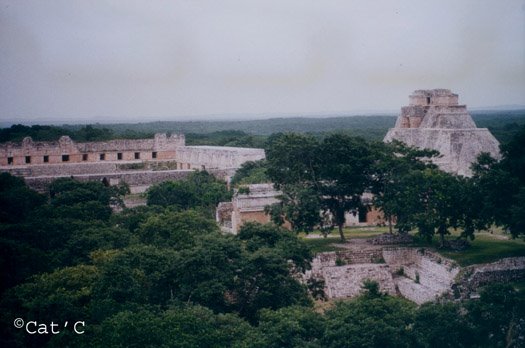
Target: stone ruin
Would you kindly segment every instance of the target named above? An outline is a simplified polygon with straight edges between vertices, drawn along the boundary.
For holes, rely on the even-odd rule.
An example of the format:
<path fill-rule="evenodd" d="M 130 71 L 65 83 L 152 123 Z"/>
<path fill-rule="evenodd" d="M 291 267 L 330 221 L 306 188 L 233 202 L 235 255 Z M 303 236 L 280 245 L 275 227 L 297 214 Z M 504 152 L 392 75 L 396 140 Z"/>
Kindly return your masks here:
<path fill-rule="evenodd" d="M 265 213 L 265 207 L 279 202 L 279 196 L 283 193 L 274 188 L 270 182 L 265 184 L 254 184 L 246 185 L 240 190 L 236 188 L 231 202 L 220 202 L 216 210 L 216 221 L 224 232 L 236 234 L 242 225 L 246 222 L 251 222 L 268 223 L 271 221 L 270 216 Z"/>
<path fill-rule="evenodd" d="M 384 139 L 385 143 L 394 140 L 398 140 L 410 146 L 432 149 L 440 152 L 441 156 L 432 161 L 444 171 L 465 176 L 472 176 L 470 167 L 480 153 L 485 152 L 496 158 L 500 158 L 499 143 L 487 128 L 477 128 L 465 105 L 458 105 L 458 96 L 447 89 L 435 89 L 431 90 L 416 90 L 409 98 L 409 106 L 401 107 L 401 113 L 397 119 L 395 127 L 390 129 Z"/>
<path fill-rule="evenodd" d="M 303 281 L 314 280 L 323 282 L 325 298 L 330 299 L 338 299 L 355 297 L 363 293 L 363 284 L 366 279 L 378 282 L 380 292 L 401 296 L 418 304 L 439 300 L 440 298 L 453 299 L 477 298 L 479 287 L 496 282 L 506 282 L 525 279 L 525 257 L 506 258 L 489 264 L 472 265 L 463 268 L 453 261 L 425 248 L 391 246 L 385 247 L 366 245 L 356 240 L 352 240 L 346 250 L 318 253 L 312 261 L 311 269 L 305 272 Z"/>
<path fill-rule="evenodd" d="M 0 171 L 23 177 L 27 184 L 34 189 L 44 192 L 49 183 L 58 177 L 73 177 L 81 181 L 103 181 L 113 185 L 124 182 L 130 185 L 132 193 L 145 191 L 150 185 L 167 180 L 181 180 L 195 170 L 206 170 L 220 179 L 228 180 L 244 162 L 265 159 L 264 149 L 209 146 L 186 146 L 184 134 L 169 135 L 158 133 L 151 139 L 120 139 L 96 142 L 76 142 L 67 136 L 63 136 L 57 141 L 34 141 L 29 137 L 24 138 L 21 143 L 11 142 L 0 144 Z"/>

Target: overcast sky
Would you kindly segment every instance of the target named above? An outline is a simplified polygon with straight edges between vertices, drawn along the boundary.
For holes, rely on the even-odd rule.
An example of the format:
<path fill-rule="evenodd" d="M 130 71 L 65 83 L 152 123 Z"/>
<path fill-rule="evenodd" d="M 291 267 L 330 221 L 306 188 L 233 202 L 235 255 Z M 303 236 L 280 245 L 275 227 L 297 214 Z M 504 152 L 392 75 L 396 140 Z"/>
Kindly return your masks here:
<path fill-rule="evenodd" d="M 461 102 L 473 107 L 519 104 L 525 106 L 525 0 L 356 1 L 282 0 L 240 0 L 236 1 L 176 0 L 121 1 L 99 0 L 0 0 L 0 122 L 51 120 L 78 122 L 109 122 L 238 117 L 259 118 L 264 115 L 333 113 L 390 110 L 397 110 L 408 102 L 408 95 L 415 89 L 448 88 L 459 94 Z"/>

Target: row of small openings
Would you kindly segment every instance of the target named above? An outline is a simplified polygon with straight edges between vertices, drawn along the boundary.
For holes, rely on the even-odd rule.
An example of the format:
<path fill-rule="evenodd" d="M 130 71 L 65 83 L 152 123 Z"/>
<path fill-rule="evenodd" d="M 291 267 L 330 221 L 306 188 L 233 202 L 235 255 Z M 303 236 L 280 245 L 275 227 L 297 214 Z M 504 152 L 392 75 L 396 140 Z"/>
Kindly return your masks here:
<path fill-rule="evenodd" d="M 69 155 L 62 155 L 62 162 L 68 162 L 70 159 Z M 25 156 L 25 163 L 30 165 L 31 161 L 31 156 Z M 49 158 L 48 154 L 43 156 L 43 160 L 44 164 L 49 162 Z M 13 157 L 8 157 L 7 159 L 8 161 L 8 165 L 12 165 L 14 160 L 13 161 Z M 88 159 L 88 154 L 82 154 L 82 161 L 87 161 Z M 136 159 L 140 159 L 140 152 L 135 152 L 134 154 L 134 158 Z M 104 153 L 103 153 L 99 155 L 99 158 L 102 162 L 106 158 Z M 118 161 L 123 159 L 123 154 L 121 153 L 117 153 L 117 157 Z M 155 159 L 157 158 L 157 152 L 152 152 L 152 158 Z"/>
<path fill-rule="evenodd" d="M 32 160 L 31 156 L 25 156 L 25 162 L 26 164 L 30 164 Z M 14 161 L 13 157 L 7 157 L 8 165 L 12 165 Z M 48 155 L 44 155 L 43 157 L 43 161 L 44 163 L 48 163 L 49 161 L 49 157 Z M 62 161 L 69 161 L 69 155 L 62 155 Z"/>
<path fill-rule="evenodd" d="M 106 159 L 106 155 L 105 153 L 101 153 L 100 155 L 99 153 L 99 158 L 102 162 L 103 161 Z M 121 152 L 117 153 L 117 160 L 122 160 L 123 158 L 123 153 L 119 153 Z M 140 152 L 135 152 L 134 155 L 134 159 L 140 159 Z M 89 160 L 88 159 L 88 154 L 83 154 L 82 156 L 82 160 L 85 161 Z M 152 158 L 155 159 L 157 158 L 157 152 L 152 152 Z"/>

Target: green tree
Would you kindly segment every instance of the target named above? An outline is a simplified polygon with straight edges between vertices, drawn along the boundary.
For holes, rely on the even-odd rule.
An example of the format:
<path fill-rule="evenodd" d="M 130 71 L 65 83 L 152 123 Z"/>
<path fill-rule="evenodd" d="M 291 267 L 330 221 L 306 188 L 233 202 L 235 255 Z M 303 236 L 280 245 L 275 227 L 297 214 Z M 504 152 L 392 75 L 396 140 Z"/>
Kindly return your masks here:
<path fill-rule="evenodd" d="M 137 234 L 140 242 L 146 244 L 154 245 L 160 247 L 171 247 L 178 250 L 182 250 L 195 245 L 196 241 L 206 235 L 212 234 L 219 235 L 219 230 L 217 224 L 212 220 L 193 210 L 188 210 L 179 212 L 167 210 L 163 213 L 152 215 L 141 224 L 137 230 Z"/>
<path fill-rule="evenodd" d="M 254 223 L 247 223 L 241 229 L 236 237 L 244 243 L 245 251 L 238 267 L 238 273 L 235 278 L 234 290 L 232 295 L 237 305 L 237 310 L 241 316 L 255 322 L 257 311 L 263 308 L 276 309 L 296 304 L 301 305 L 309 304 L 306 287 L 301 284 L 292 276 L 292 272 L 309 268 L 312 255 L 308 248 L 292 233 L 269 224 L 265 225 Z"/>
<path fill-rule="evenodd" d="M 42 335 L 29 335 L 23 330 L 13 330 L 12 318 L 22 318 L 26 320 L 33 320 L 39 323 L 46 323 L 50 332 L 50 322 L 60 323 L 58 330 L 62 331 L 65 321 L 73 323 L 79 320 L 87 320 L 90 312 L 89 308 L 92 297 L 92 290 L 99 277 L 97 269 L 93 266 L 79 265 L 80 266 L 62 268 L 50 273 L 45 273 L 34 277 L 29 281 L 10 290 L 2 300 L 2 310 L 0 314 L 1 332 L 0 344 L 4 340 L 3 346 L 44 346 L 54 334 Z M 66 345 L 67 338 L 60 342 Z"/>
<path fill-rule="evenodd" d="M 444 246 L 445 235 L 449 234 L 448 229 L 464 226 L 469 212 L 461 207 L 462 186 L 459 177 L 432 168 L 428 168 L 422 171 L 415 170 L 402 177 L 398 186 L 405 188 L 398 193 L 399 201 L 404 203 L 396 207 L 397 225 L 402 231 L 408 231 L 417 226 L 419 235 L 430 241 L 436 233 L 440 236 L 441 246 Z"/>
<path fill-rule="evenodd" d="M 258 329 L 262 334 L 264 341 L 264 346 L 269 348 L 273 347 L 277 348 L 296 347 L 322 347 L 320 342 L 324 332 L 324 320 L 323 316 L 315 312 L 312 308 L 296 306 L 291 306 L 275 310 L 264 309 L 260 311 Z"/>
<path fill-rule="evenodd" d="M 364 191 L 371 186 L 371 181 L 373 158 L 373 154 L 369 145 L 364 139 L 358 138 L 354 138 L 340 134 L 335 134 L 325 138 L 320 147 L 319 157 L 321 158 L 321 162 L 318 180 L 316 184 L 324 207 L 332 213 L 335 223 L 338 227 L 341 239 L 345 240 L 343 229 L 345 222 L 345 214 L 348 212 L 356 212 L 360 209 L 366 209 L 362 203 L 361 197 Z"/>
<path fill-rule="evenodd" d="M 270 181 L 266 173 L 266 160 L 260 160 L 258 161 L 248 161 L 243 163 L 240 168 L 236 170 L 235 174 L 232 178 L 230 183 L 234 186 L 241 184 L 245 185 L 247 184 L 251 184 L 266 183 Z"/>
<path fill-rule="evenodd" d="M 510 284 L 495 284 L 484 287 L 480 290 L 480 300 L 466 303 L 467 317 L 474 329 L 473 337 L 477 337 L 480 346 L 493 347 L 520 347 L 525 341 L 523 322 L 525 319 L 525 300 L 522 294 L 514 289 Z"/>
<path fill-rule="evenodd" d="M 520 184 L 518 179 L 514 176 L 503 166 L 501 162 L 494 159 L 487 154 L 481 154 L 473 165 L 473 170 L 474 174 L 472 178 L 473 193 L 477 196 L 476 206 L 480 216 L 484 218 L 483 222 L 487 226 L 494 224 L 509 228 L 512 223 L 511 212 L 511 208 L 514 204 L 514 196 L 519 192 Z"/>
<path fill-rule="evenodd" d="M 525 170 L 525 127 L 522 127 L 507 144 L 501 145 L 502 159 L 497 161 L 486 154 L 482 154 L 473 166 L 474 175 L 473 180 L 478 190 L 482 193 L 485 198 L 480 208 L 488 219 L 489 223 L 494 223 L 508 229 L 514 237 L 525 234 L 525 218 L 523 214 L 525 210 L 525 202 L 523 199 L 525 196 L 525 176 L 523 173 Z"/>
<path fill-rule="evenodd" d="M 370 146 L 363 139 L 350 137 L 342 134 L 329 135 L 320 143 L 312 136 L 287 133 L 270 137 L 267 153 L 268 168 L 267 173 L 278 189 L 290 197 L 290 202 L 297 203 L 296 206 L 304 206 L 305 200 L 299 200 L 298 192 L 306 192 L 296 189 L 299 187 L 307 191 L 312 190 L 317 193 L 323 209 L 331 212 L 335 222 L 339 229 L 341 239 L 344 240 L 343 228 L 345 221 L 345 214 L 350 211 L 355 212 L 359 209 L 365 209 L 361 200 L 361 195 L 370 186 L 373 158 Z M 311 204 L 311 199 L 305 201 Z M 292 208 L 292 213 L 298 210 Z"/>
<path fill-rule="evenodd" d="M 185 303 L 193 303 L 203 305 L 217 312 L 229 312 L 236 309 L 236 302 L 232 295 L 235 285 L 235 280 L 238 276 L 239 268 L 245 256 L 242 252 L 241 243 L 232 236 L 222 236 L 218 235 L 209 235 L 198 241 L 195 246 L 182 251 L 180 261 L 175 265 L 172 275 L 174 285 L 173 292 L 175 298 Z"/>
<path fill-rule="evenodd" d="M 414 322 L 415 305 L 406 300 L 388 296 L 373 297 L 369 296 L 362 296 L 351 301 L 337 303 L 335 307 L 326 312 L 326 328 L 321 341 L 323 347 L 406 347 L 412 345 L 413 339 L 411 328 Z"/>
<path fill-rule="evenodd" d="M 310 303 L 305 286 L 302 285 L 290 275 L 291 270 L 287 261 L 280 253 L 270 248 L 261 248 L 248 254 L 243 258 L 239 268 L 239 272 L 235 280 L 235 289 L 233 293 L 237 306 L 237 310 L 240 315 L 252 322 L 255 322 L 258 311 L 264 308 L 276 309 L 293 305 L 306 305 Z"/>
<path fill-rule="evenodd" d="M 248 222 L 243 225 L 240 230 L 237 238 L 245 243 L 246 248 L 250 253 L 263 248 L 270 248 L 280 254 L 284 260 L 292 260 L 295 267 L 302 271 L 310 268 L 310 263 L 312 259 L 312 255 L 310 250 L 307 245 L 294 234 L 284 229 L 268 224 L 261 224 L 252 222 Z"/>
<path fill-rule="evenodd" d="M 477 339 L 470 324 L 464 313 L 459 305 L 452 303 L 430 303 L 422 306 L 417 312 L 415 316 L 413 327 L 414 334 L 419 346 L 426 347 L 469 347 L 476 346 Z"/>
<path fill-rule="evenodd" d="M 271 136 L 268 140 L 266 155 L 268 165 L 267 174 L 279 190 L 282 185 L 302 183 L 314 183 L 317 179 L 316 173 L 319 169 L 320 161 L 318 157 L 319 142 L 313 136 L 293 133 L 280 133 Z"/>
<path fill-rule="evenodd" d="M 171 277 L 175 265 L 181 261 L 180 254 L 171 249 L 140 245 L 112 251 L 100 251 L 93 254 L 93 261 L 99 272 L 99 281 L 94 285 L 93 294 L 97 309 L 94 314 L 96 318 L 104 317 L 125 309 L 133 308 L 139 305 L 165 305 L 173 297 L 174 281 Z"/>
<path fill-rule="evenodd" d="M 28 188 L 23 180 L 23 179 L 13 176 L 8 173 L 0 173 L 0 223 L 17 223 L 21 222 L 29 216 L 34 209 L 44 204 L 46 200 L 44 196 Z"/>
<path fill-rule="evenodd" d="M 167 181 L 150 187 L 147 192 L 147 205 L 157 205 L 165 207 L 171 206 L 175 209 L 184 210 L 193 208 L 202 210 L 208 213 L 210 217 L 214 215 L 214 210 L 218 203 L 222 201 L 227 201 L 231 199 L 231 195 L 226 186 L 226 183 L 218 180 L 212 175 L 204 171 L 191 173 L 185 180 L 177 181 Z"/>
<path fill-rule="evenodd" d="M 179 348 L 202 347 L 262 347 L 258 342 L 257 332 L 247 323 L 233 314 L 216 314 L 204 307 L 196 306 L 183 306 L 179 307 L 173 307 L 163 311 L 143 309 L 136 311 L 122 311 L 107 319 L 99 326 L 95 328 L 92 341 L 78 339 L 79 343 L 91 347 L 170 347 Z"/>
<path fill-rule="evenodd" d="M 372 182 L 372 191 L 374 195 L 374 206 L 381 210 L 389 226 L 389 232 L 392 233 L 393 219 L 399 216 L 402 221 L 402 209 L 406 203 L 402 199 L 403 193 L 406 189 L 403 177 L 415 170 L 422 170 L 428 167 L 436 167 L 427 160 L 438 153 L 432 150 L 423 150 L 409 147 L 398 141 L 394 141 L 390 143 L 373 143 L 372 147 L 374 159 Z M 426 157 L 425 161 L 421 160 Z"/>
<path fill-rule="evenodd" d="M 313 231 L 314 227 L 319 225 L 321 221 L 321 201 L 316 191 L 312 188 L 304 188 L 298 185 L 285 185 L 281 186 L 283 193 L 279 196 L 280 202 L 274 204 L 269 206 L 265 207 L 265 212 L 270 215 L 273 222 L 277 225 L 282 225 L 287 221 L 291 224 L 292 230 L 298 232 L 303 231 L 307 233 Z"/>

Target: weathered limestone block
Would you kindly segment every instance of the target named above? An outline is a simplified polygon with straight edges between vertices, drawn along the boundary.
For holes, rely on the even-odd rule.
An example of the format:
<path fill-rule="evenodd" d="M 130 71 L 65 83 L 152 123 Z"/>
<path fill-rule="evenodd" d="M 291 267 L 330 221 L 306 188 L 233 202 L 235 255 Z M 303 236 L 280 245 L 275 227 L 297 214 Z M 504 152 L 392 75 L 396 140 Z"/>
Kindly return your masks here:
<path fill-rule="evenodd" d="M 395 286 L 388 266 L 384 264 L 355 264 L 357 265 L 335 266 L 331 266 L 323 268 L 322 275 L 325 281 L 325 295 L 329 298 L 336 298 L 353 297 L 358 295 L 363 291 L 362 286 L 363 282 L 367 279 L 377 281 L 380 287 L 380 291 L 391 295 L 395 295 Z"/>

